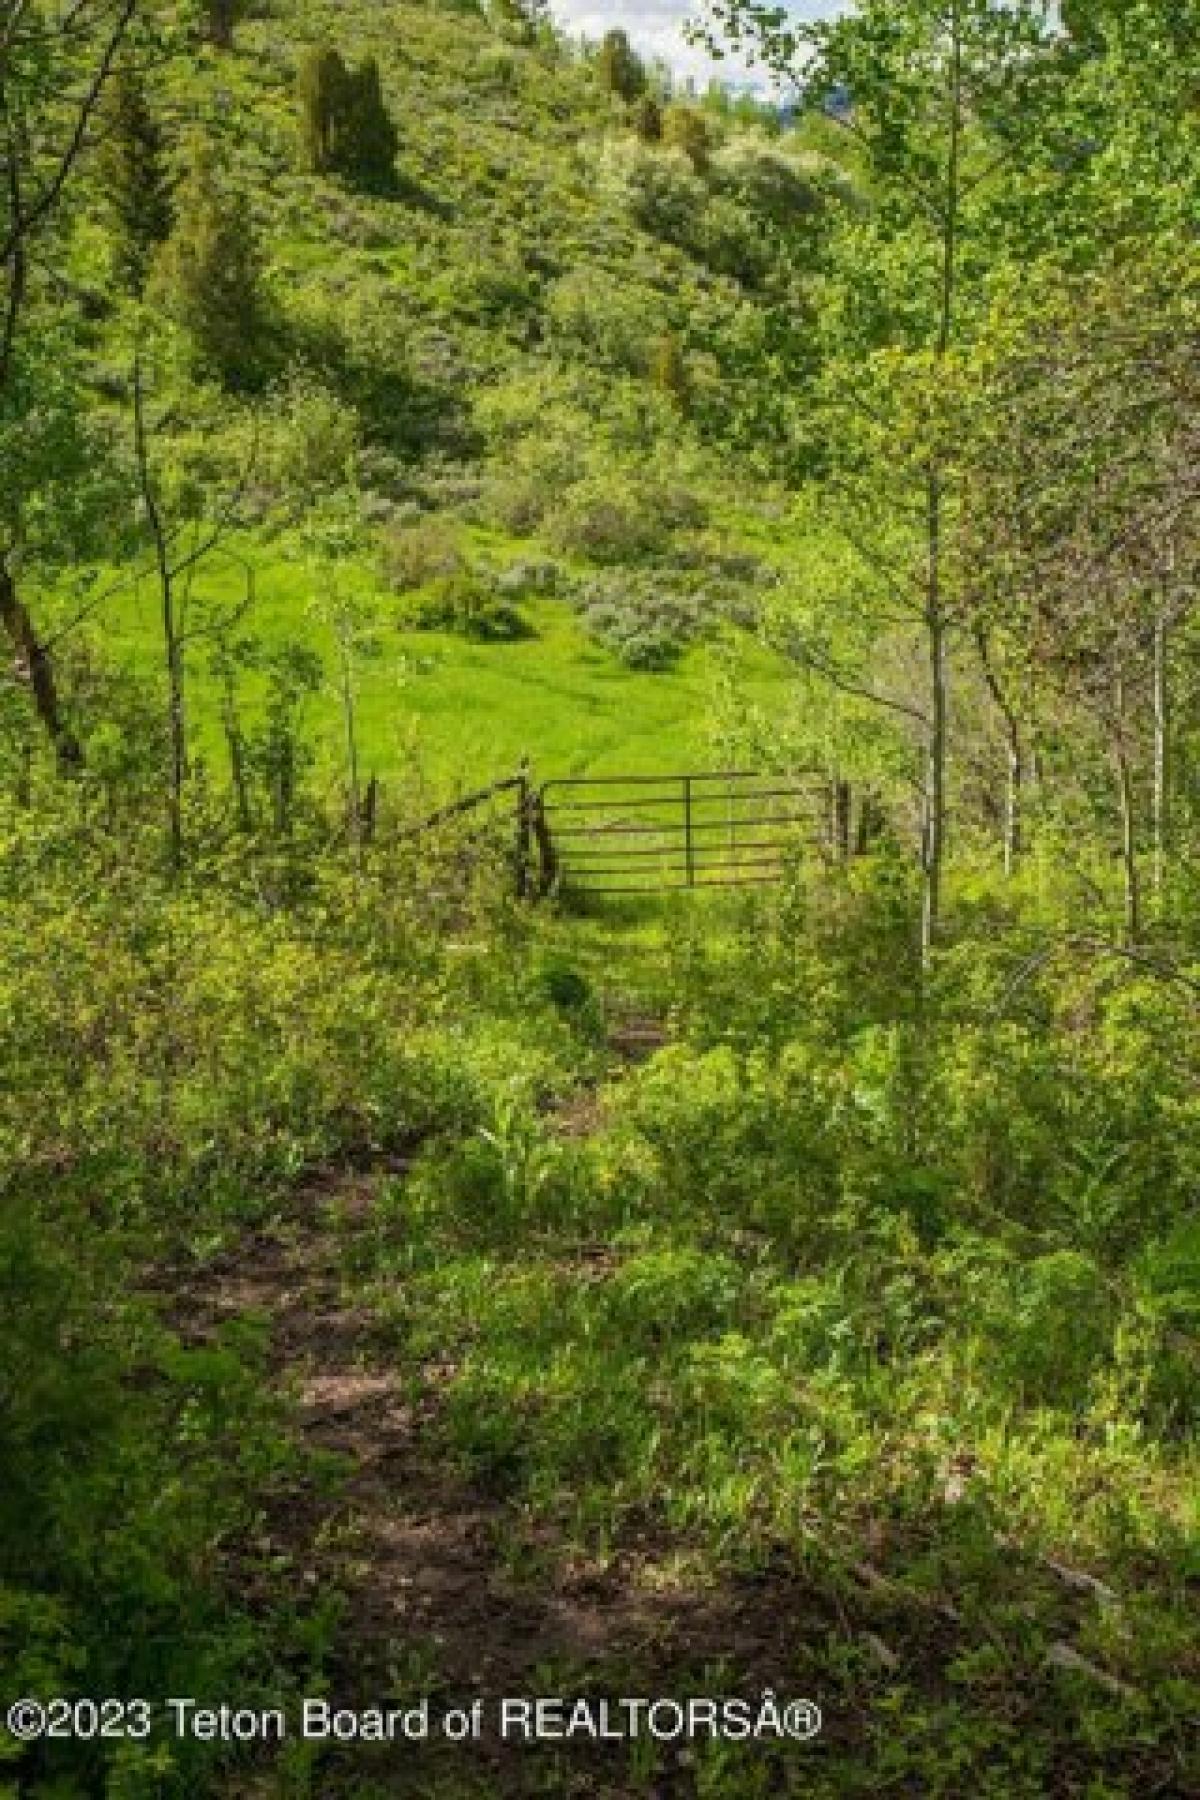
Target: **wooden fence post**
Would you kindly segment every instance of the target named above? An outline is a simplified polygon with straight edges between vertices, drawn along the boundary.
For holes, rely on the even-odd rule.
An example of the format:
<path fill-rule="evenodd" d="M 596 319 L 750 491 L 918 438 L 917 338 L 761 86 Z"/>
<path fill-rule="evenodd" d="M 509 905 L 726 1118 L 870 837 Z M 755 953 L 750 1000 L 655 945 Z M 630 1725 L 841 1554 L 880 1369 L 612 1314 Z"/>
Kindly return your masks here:
<path fill-rule="evenodd" d="M 838 780 L 835 785 L 834 808 L 835 840 L 835 851 L 838 861 L 845 863 L 850 860 L 851 844 L 852 792 L 849 781 Z"/>
<path fill-rule="evenodd" d="M 361 838 L 363 843 L 370 844 L 375 840 L 377 822 L 379 786 L 377 776 L 373 773 L 369 780 L 362 803 L 361 820 Z"/>

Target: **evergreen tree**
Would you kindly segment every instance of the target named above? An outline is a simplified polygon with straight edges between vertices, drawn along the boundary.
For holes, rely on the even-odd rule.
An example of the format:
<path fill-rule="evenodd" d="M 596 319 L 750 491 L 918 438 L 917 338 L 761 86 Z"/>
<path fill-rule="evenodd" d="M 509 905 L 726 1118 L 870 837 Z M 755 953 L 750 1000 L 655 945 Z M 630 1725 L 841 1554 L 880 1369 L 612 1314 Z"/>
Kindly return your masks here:
<path fill-rule="evenodd" d="M 192 162 L 191 171 L 179 196 L 177 224 L 161 256 L 156 284 L 164 306 L 190 336 L 200 365 L 234 391 L 253 388 L 262 382 L 265 312 L 259 247 L 244 204 L 223 192 L 217 182 L 211 150 L 205 145 Z"/>
<path fill-rule="evenodd" d="M 597 60 L 597 72 L 602 88 L 629 104 L 638 99 L 646 90 L 646 76 L 643 64 L 633 50 L 627 35 L 623 30 L 613 29 L 606 34 L 601 44 Z"/>
<path fill-rule="evenodd" d="M 681 104 L 669 106 L 664 117 L 662 134 L 664 142 L 683 151 L 696 173 L 703 174 L 709 166 L 711 143 L 708 126 L 701 113 L 694 107 Z"/>
<path fill-rule="evenodd" d="M 326 173 L 338 166 L 339 137 L 345 123 L 352 78 L 339 52 L 328 45 L 311 48 L 301 63 L 297 79 L 297 94 L 301 115 L 301 131 L 306 160 L 310 169 L 317 173 Z"/>
<path fill-rule="evenodd" d="M 337 164 L 351 179 L 370 190 L 383 191 L 392 183 L 398 143 L 398 133 L 385 105 L 378 63 L 369 56 L 350 76 L 347 88 L 343 121 L 338 135 Z"/>
<path fill-rule="evenodd" d="M 652 94 L 644 94 L 640 100 L 634 112 L 633 123 L 636 134 L 644 143 L 656 143 L 661 141 L 663 133 L 663 120 L 662 109 L 657 99 Z"/>
<path fill-rule="evenodd" d="M 105 103 L 105 131 L 99 163 L 106 205 L 112 221 L 115 269 L 119 280 L 135 294 L 142 293 L 155 250 L 169 237 L 174 217 L 171 187 L 165 164 L 163 134 L 149 106 L 139 74 L 128 64 L 116 71 Z"/>
<path fill-rule="evenodd" d="M 308 166 L 317 173 L 341 172 L 363 188 L 385 191 L 392 182 L 399 135 L 385 105 L 378 63 L 370 57 L 351 72 L 337 50 L 324 45 L 311 51 L 302 63 L 296 83 L 301 112 L 301 133 Z"/>
<path fill-rule="evenodd" d="M 654 386 L 669 397 L 682 413 L 687 410 L 690 397 L 690 382 L 685 356 L 676 334 L 668 332 L 655 341 L 650 363 L 650 377 Z"/>

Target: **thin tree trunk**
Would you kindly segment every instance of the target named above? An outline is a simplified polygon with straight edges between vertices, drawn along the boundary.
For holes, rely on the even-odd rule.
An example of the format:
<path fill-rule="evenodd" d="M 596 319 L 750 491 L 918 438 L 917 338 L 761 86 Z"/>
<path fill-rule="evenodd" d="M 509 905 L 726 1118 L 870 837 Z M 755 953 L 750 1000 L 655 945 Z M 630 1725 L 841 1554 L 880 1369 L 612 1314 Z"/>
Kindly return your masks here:
<path fill-rule="evenodd" d="M 0 392 L 6 386 L 10 375 L 19 326 L 28 286 L 28 268 L 24 232 L 17 231 L 9 257 L 3 323 L 0 327 Z M 0 81 L 0 107 L 6 120 L 6 153 L 8 184 L 8 206 L 10 217 L 15 223 L 22 218 L 23 204 L 20 175 L 21 159 L 17 144 L 17 136 L 7 109 L 3 104 L 3 83 Z"/>
<path fill-rule="evenodd" d="M 183 644 L 175 602 L 174 582 L 167 537 L 150 466 L 146 425 L 145 398 L 140 358 L 134 358 L 133 389 L 135 453 L 141 494 L 153 540 L 160 593 L 160 607 L 168 691 L 169 760 L 167 805 L 169 858 L 172 870 L 179 871 L 184 859 L 183 794 L 186 772 L 186 724 L 184 706 L 184 667 Z"/>
<path fill-rule="evenodd" d="M 985 630 L 979 625 L 974 634 L 981 665 L 988 691 L 1004 725 L 1006 745 L 1006 782 L 1003 821 L 1003 864 L 1005 877 L 1012 878 L 1023 848 L 1023 794 L 1025 779 L 1025 761 L 1020 722 L 1009 701 L 993 663 Z"/>
<path fill-rule="evenodd" d="M 183 812 L 183 793 L 186 774 L 186 732 L 184 708 L 184 664 L 179 641 L 169 617 L 170 600 L 169 582 L 164 590 L 164 632 L 166 637 L 169 690 L 170 774 L 168 801 L 170 857 L 172 868 L 177 870 L 182 866 L 184 851 Z"/>
<path fill-rule="evenodd" d="M 926 626 L 930 687 L 930 718 L 926 775 L 921 934 L 920 942 L 922 963 L 928 964 L 937 936 L 940 918 L 945 851 L 948 694 L 947 633 L 940 586 L 941 516 L 938 473 L 931 469 L 928 490 L 928 582 Z"/>
<path fill-rule="evenodd" d="M 253 831 L 254 821 L 245 761 L 245 743 L 238 712 L 232 674 L 227 666 L 223 669 L 222 688 L 222 721 L 229 759 L 231 779 L 236 801 L 239 825 L 242 831 L 248 834 Z"/>
<path fill-rule="evenodd" d="M 83 753 L 78 739 L 64 719 L 51 654 L 39 638 L 28 609 L 20 599 L 8 560 L 0 555 L 0 620 L 12 645 L 18 669 L 29 686 L 35 711 L 54 749 L 60 771 L 67 774 L 76 771 L 83 765 Z"/>
<path fill-rule="evenodd" d="M 1125 692 L 1123 680 L 1118 679 L 1116 696 L 1117 716 L 1114 748 L 1121 827 L 1121 854 L 1124 896 L 1124 928 L 1126 944 L 1131 947 L 1136 945 L 1141 935 L 1141 904 L 1136 835 L 1136 807 L 1133 778 L 1126 742 Z"/>
<path fill-rule="evenodd" d="M 1010 735 L 1007 753 L 1007 771 L 1005 805 L 1003 858 L 1005 878 L 1013 878 L 1023 847 L 1023 827 L 1022 812 L 1024 769 L 1019 734 L 1014 730 Z"/>
<path fill-rule="evenodd" d="M 295 747 L 290 726 L 285 724 L 277 744 L 273 791 L 273 823 L 275 835 L 279 838 L 291 837 L 296 780 L 295 775 L 296 762 Z"/>
<path fill-rule="evenodd" d="M 1166 914 L 1166 881 L 1170 831 L 1170 733 L 1168 674 L 1169 633 L 1164 596 L 1155 620 L 1153 651 L 1153 732 L 1154 736 L 1152 814 L 1153 848 L 1152 883 L 1156 911 L 1161 919 Z"/>
<path fill-rule="evenodd" d="M 32 807 L 33 776 L 33 752 L 31 743 L 25 740 L 20 747 L 16 792 L 16 803 L 21 810 L 26 811 Z"/>
<path fill-rule="evenodd" d="M 941 468 L 934 459 L 927 471 L 927 559 L 925 617 L 930 686 L 920 947 L 922 966 L 928 965 L 939 931 L 945 858 L 949 711 L 948 626 L 944 601 L 942 561 L 943 497 Z M 953 329 L 957 267 L 961 142 L 963 119 L 962 48 L 958 4 L 951 6 L 951 47 L 948 96 L 950 111 L 942 237 L 940 312 L 935 354 L 940 359 L 948 355 Z"/>

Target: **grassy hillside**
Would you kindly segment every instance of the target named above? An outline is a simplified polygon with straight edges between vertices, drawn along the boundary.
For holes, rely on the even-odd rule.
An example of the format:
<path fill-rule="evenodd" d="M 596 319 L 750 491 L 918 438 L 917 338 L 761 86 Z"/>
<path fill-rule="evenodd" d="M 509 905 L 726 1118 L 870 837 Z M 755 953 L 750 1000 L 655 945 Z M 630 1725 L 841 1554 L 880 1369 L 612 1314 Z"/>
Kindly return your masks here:
<path fill-rule="evenodd" d="M 416 758 L 434 785 L 488 778 L 526 751 L 549 773 L 709 760 L 715 754 L 706 710 L 716 643 L 721 670 L 769 710 L 787 701 L 787 667 L 755 644 L 755 622 L 793 547 L 786 497 L 768 478 L 787 456 L 794 396 L 773 419 L 742 418 L 747 361 L 800 362 L 797 248 L 814 244 L 826 164 L 751 127 L 710 120 L 711 162 L 699 173 L 678 149 L 638 143 L 625 108 L 602 91 L 592 69 L 545 35 L 534 41 L 468 7 L 279 5 L 243 24 L 231 53 L 204 51 L 159 101 L 180 179 L 202 131 L 218 148 L 223 191 L 250 217 L 265 265 L 269 324 L 251 397 L 238 402 L 180 363 L 177 346 L 150 355 L 152 402 L 164 424 L 152 450 L 182 510 L 212 514 L 237 490 L 237 534 L 187 575 L 193 729 L 202 745 L 216 743 L 211 654 L 220 643 L 237 644 L 238 706 L 257 716 L 264 684 L 247 666 L 287 644 L 313 649 L 331 677 L 338 655 L 311 550 L 312 523 L 350 478 L 357 498 L 353 540 L 338 557 L 341 602 L 353 608 L 363 764 L 383 776 Z M 401 138 L 395 180 L 380 194 L 304 169 L 295 76 L 306 50 L 323 41 L 353 59 L 375 54 Z M 59 620 L 104 595 L 93 620 L 154 691 L 161 685 L 162 644 L 152 566 L 144 552 L 59 596 Z M 108 266 L 104 192 L 95 185 L 76 238 L 76 276 L 98 294 Z M 129 331 L 95 306 L 94 370 L 115 393 L 128 379 Z M 444 612 L 448 602 L 488 607 L 501 589 L 519 642 L 491 644 Z M 326 759 L 336 759 L 342 731 L 327 680 L 305 705 Z M 731 204 L 755 180 L 771 190 L 758 215 Z M 452 632 L 410 629 L 420 617 Z"/>

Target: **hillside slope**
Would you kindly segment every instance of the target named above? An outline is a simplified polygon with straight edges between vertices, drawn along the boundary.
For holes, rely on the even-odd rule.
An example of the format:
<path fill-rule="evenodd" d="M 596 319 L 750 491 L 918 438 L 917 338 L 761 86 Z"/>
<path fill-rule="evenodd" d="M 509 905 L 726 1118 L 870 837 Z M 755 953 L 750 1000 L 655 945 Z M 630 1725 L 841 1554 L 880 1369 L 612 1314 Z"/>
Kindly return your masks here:
<path fill-rule="evenodd" d="M 783 703 L 787 669 L 746 636 L 791 549 L 783 489 L 803 389 L 805 286 L 817 261 L 831 166 L 760 127 L 699 113 L 700 151 L 640 140 L 629 109 L 602 90 L 592 66 L 547 35 L 529 43 L 474 10 L 411 4 L 318 6 L 286 3 L 240 25 L 232 53 L 204 49 L 156 102 L 182 186 L 205 145 L 214 146 L 223 200 L 250 221 L 263 258 L 268 317 L 249 394 L 229 394 L 166 345 L 154 373 L 165 420 L 160 459 L 182 492 L 199 485 L 210 513 L 245 484 L 232 553 L 210 557 L 188 582 L 197 640 L 232 642 L 247 707 L 262 710 L 263 664 L 289 643 L 336 661 L 318 564 L 328 565 L 328 514 L 355 492 L 353 532 L 337 538 L 338 578 L 356 617 L 365 755 L 372 769 L 390 771 L 419 751 L 435 784 L 483 773 L 527 750 L 558 769 L 714 758 L 706 697 L 732 669 L 760 703 Z M 381 193 L 305 168 L 295 85 L 304 55 L 326 43 L 352 64 L 373 55 L 400 141 L 394 181 Z M 105 567 L 104 635 L 156 681 L 159 605 L 146 560 L 135 581 L 121 562 Z M 76 255 L 82 281 L 98 289 L 108 268 L 105 197 L 97 179 Z M 127 385 L 128 326 L 123 317 L 96 327 L 97 363 L 108 393 Z M 200 743 L 216 736 L 212 654 L 189 659 Z M 321 687 L 306 702 L 332 755 L 338 733 L 334 698 Z M 477 686 L 488 725 L 463 746 L 461 708 Z M 255 573 L 253 604 L 242 604 L 248 565 Z"/>

